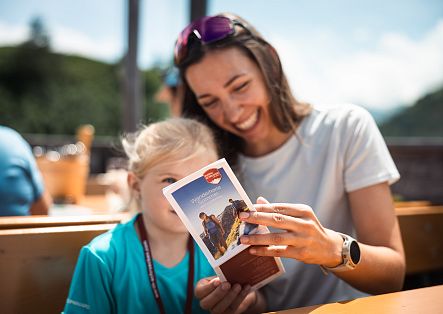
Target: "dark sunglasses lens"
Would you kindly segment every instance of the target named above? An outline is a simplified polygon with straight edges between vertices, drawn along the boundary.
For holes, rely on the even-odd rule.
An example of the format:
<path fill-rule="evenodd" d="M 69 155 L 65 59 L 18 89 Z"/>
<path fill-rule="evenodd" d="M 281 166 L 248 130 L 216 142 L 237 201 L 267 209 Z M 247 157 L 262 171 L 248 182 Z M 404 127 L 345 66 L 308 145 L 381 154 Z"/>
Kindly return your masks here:
<path fill-rule="evenodd" d="M 202 43 L 206 44 L 220 40 L 225 38 L 233 34 L 234 32 L 233 24 L 229 18 L 221 16 L 215 16 L 213 17 L 204 17 L 197 21 L 187 26 L 182 32 L 177 40 L 174 53 L 175 57 L 175 63 L 178 64 L 186 57 L 187 51 L 187 47 L 190 35 L 196 30 L 200 37 Z"/>
<path fill-rule="evenodd" d="M 188 37 L 195 28 L 195 23 L 191 23 L 193 24 L 188 25 L 180 34 L 177 40 L 174 51 L 174 56 L 175 62 L 176 64 L 180 63 L 183 58 L 185 57 L 187 50 Z"/>
<path fill-rule="evenodd" d="M 196 29 L 200 32 L 202 43 L 209 43 L 223 39 L 230 35 L 234 32 L 231 21 L 228 18 L 220 16 L 216 16 L 214 17 L 209 17 L 206 19 L 202 19 L 198 25 L 196 25 Z"/>

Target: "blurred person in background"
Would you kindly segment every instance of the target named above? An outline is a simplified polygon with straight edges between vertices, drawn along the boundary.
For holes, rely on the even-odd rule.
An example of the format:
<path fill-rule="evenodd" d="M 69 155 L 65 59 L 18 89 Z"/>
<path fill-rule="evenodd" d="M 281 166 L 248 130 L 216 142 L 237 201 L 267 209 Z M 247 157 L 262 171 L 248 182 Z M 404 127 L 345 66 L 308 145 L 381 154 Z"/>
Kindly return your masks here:
<path fill-rule="evenodd" d="M 400 232 L 389 185 L 399 180 L 399 174 L 373 118 L 365 109 L 351 104 L 319 107 L 297 101 L 291 91 L 276 50 L 246 20 L 231 14 L 223 14 L 215 16 L 204 17 L 188 25 L 179 36 L 175 48 L 175 64 L 180 69 L 184 93 L 183 116 L 197 119 L 211 127 L 220 143 L 222 155 L 233 167 L 251 199 L 257 199 L 256 212 L 240 213 L 241 220 L 271 227 L 271 234 L 241 236 L 241 243 L 251 245 L 250 252 L 256 255 L 281 257 L 287 272 L 261 289 L 267 301 L 267 311 L 272 311 L 350 299 L 375 294 L 397 291 L 402 288 L 405 272 L 405 261 Z M 220 307 L 229 308 L 233 292 L 220 289 L 213 279 L 202 279 L 196 288 L 196 294 L 207 309 L 217 312 Z"/>
<path fill-rule="evenodd" d="M 183 93 L 183 88 L 180 79 L 178 69 L 175 67 L 170 67 L 166 72 L 163 79 L 163 84 L 161 88 L 157 93 L 155 97 L 157 101 L 163 102 L 169 105 L 170 111 L 170 115 L 173 117 L 180 117 L 182 109 Z"/>
<path fill-rule="evenodd" d="M 48 208 L 52 205 L 52 198 L 45 189 L 43 180 L 30 146 L 20 134 L 14 130 L 4 126 L 0 126 L 0 216 L 48 215 Z"/>

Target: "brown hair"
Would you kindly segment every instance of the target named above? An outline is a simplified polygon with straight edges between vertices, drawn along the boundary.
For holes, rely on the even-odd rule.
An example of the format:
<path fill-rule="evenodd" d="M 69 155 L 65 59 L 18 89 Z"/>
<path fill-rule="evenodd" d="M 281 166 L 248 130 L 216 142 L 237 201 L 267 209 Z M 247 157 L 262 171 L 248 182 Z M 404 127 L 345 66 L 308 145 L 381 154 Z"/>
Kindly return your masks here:
<path fill-rule="evenodd" d="M 261 35 L 258 31 L 242 18 L 236 15 L 228 13 L 223 13 L 218 16 L 224 16 L 241 23 L 245 27 L 237 26 L 235 35 L 213 43 L 202 45 L 199 41 L 190 39 L 187 48 L 187 56 L 180 63 L 175 65 L 179 68 L 184 87 L 183 116 L 199 120 L 208 125 L 213 130 L 219 145 L 222 154 L 235 169 L 236 167 L 238 154 L 242 149 L 243 144 L 242 139 L 222 129 L 214 124 L 199 105 L 195 96 L 186 80 L 185 75 L 186 71 L 189 66 L 198 62 L 203 58 L 206 53 L 212 50 L 218 50 L 232 47 L 236 47 L 240 49 L 257 64 L 263 75 L 271 100 L 270 113 L 272 121 L 279 130 L 283 132 L 294 132 L 301 120 L 311 112 L 311 107 L 309 104 L 298 102 L 293 95 L 290 89 L 288 82 L 281 65 L 281 62 L 276 51 Z"/>

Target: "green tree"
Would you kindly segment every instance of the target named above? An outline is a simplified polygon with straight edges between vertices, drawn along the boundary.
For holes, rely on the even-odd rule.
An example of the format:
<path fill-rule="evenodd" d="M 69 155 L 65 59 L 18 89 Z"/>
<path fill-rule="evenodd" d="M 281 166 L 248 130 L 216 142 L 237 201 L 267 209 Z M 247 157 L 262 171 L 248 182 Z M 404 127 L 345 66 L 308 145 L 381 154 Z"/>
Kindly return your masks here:
<path fill-rule="evenodd" d="M 429 137 L 443 137 L 443 125 L 442 121 L 443 113 L 443 86 L 440 89 L 428 94 L 420 99 L 412 106 L 395 115 L 380 126 L 381 131 L 384 136 L 406 136 Z"/>
<path fill-rule="evenodd" d="M 50 39 L 42 20 L 34 19 L 31 23 L 30 38 L 24 43 L 16 47 L 8 47 L 0 48 L 0 124 L 7 125 L 12 127 L 23 133 L 74 134 L 79 125 L 88 123 L 94 125 L 97 135 L 108 135 L 115 136 L 121 134 L 122 104 L 119 74 L 119 64 L 108 64 L 76 56 L 69 56 L 53 53 L 50 48 Z M 156 101 L 154 96 L 161 83 L 161 71 L 158 67 L 142 72 L 144 96 L 144 124 L 165 118 L 168 114 L 167 106 Z"/>

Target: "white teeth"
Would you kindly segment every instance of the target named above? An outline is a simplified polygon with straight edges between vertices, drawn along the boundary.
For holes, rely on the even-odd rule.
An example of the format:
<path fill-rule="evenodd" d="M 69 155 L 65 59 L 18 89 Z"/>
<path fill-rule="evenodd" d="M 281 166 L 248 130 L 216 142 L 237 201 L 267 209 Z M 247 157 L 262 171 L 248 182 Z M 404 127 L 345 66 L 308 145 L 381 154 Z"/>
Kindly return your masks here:
<path fill-rule="evenodd" d="M 256 123 L 258 116 L 258 111 L 255 111 L 248 119 L 241 123 L 236 124 L 236 127 L 242 130 L 246 130 L 250 128 Z"/>

